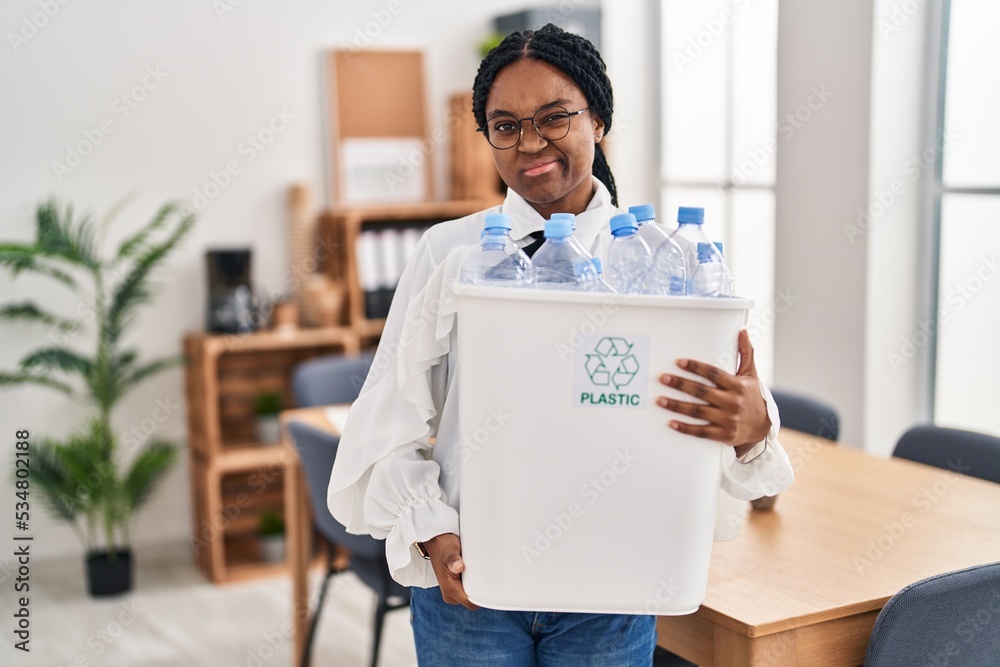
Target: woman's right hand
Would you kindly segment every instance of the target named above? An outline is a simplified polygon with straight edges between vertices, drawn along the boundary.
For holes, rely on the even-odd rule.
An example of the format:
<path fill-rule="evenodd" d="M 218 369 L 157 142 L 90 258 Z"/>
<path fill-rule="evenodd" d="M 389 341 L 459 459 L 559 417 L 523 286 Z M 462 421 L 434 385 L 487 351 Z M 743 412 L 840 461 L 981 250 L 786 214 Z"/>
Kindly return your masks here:
<path fill-rule="evenodd" d="M 461 545 L 459 537 L 451 532 L 437 536 L 422 543 L 429 556 L 445 602 L 449 604 L 460 604 L 470 610 L 475 610 L 480 608 L 470 601 L 464 590 L 461 575 L 465 568 L 464 562 L 461 556 Z"/>

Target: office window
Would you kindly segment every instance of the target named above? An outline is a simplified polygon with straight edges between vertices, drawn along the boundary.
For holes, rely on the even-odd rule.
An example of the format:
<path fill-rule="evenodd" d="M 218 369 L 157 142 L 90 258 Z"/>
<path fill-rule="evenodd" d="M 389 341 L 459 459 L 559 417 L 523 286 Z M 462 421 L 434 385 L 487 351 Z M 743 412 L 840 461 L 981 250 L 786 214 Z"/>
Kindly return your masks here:
<path fill-rule="evenodd" d="M 939 232 L 938 237 L 937 326 L 934 396 L 934 417 L 937 424 L 1000 434 L 1000 352 L 996 349 L 1000 333 L 1000 126 L 1000 88 L 997 84 L 997 73 L 1000 69 L 1000 44 L 995 37 L 1000 23 L 1000 5 L 993 0 L 953 0 L 945 5 L 947 24 L 942 60 L 944 75 L 943 95 L 944 115 L 939 141 L 942 148 L 938 153 Z"/>
<path fill-rule="evenodd" d="M 703 206 L 706 210 L 705 234 L 724 243 L 726 258 L 735 275 L 738 294 L 755 300 L 748 327 L 755 347 L 758 370 L 766 383 L 773 378 L 775 156 L 781 140 L 777 132 L 776 88 L 778 0 L 713 0 L 701 2 L 666 0 L 660 4 L 661 132 L 661 221 L 675 225 L 677 206 Z"/>

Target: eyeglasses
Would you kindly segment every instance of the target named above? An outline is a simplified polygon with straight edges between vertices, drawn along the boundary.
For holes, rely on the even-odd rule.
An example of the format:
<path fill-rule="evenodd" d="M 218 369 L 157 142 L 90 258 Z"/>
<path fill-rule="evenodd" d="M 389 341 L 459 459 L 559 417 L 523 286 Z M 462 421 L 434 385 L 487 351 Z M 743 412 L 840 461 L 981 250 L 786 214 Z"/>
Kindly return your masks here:
<path fill-rule="evenodd" d="M 572 117 L 588 111 L 589 107 L 577 111 L 571 112 L 562 107 L 554 106 L 538 110 L 533 116 L 519 119 L 512 116 L 498 116 L 490 119 L 485 126 L 477 128 L 477 132 L 483 132 L 491 145 L 498 150 L 506 150 L 516 147 L 523 137 L 523 121 L 530 121 L 537 134 L 545 141 L 556 141 L 565 137 L 569 132 Z"/>

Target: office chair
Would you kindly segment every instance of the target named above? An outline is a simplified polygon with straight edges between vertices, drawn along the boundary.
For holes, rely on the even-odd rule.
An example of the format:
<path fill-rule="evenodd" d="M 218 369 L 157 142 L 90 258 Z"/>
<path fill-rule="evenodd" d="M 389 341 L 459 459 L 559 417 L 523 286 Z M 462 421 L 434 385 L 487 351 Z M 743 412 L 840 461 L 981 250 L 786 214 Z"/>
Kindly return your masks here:
<path fill-rule="evenodd" d="M 779 411 L 781 426 L 836 441 L 839 437 L 839 416 L 836 410 L 828 405 L 804 395 L 780 390 L 772 389 L 771 392 Z"/>
<path fill-rule="evenodd" d="M 1000 483 L 1000 438 L 973 432 L 925 425 L 913 427 L 901 436 L 893 452 L 893 456 L 922 463 L 944 469 L 948 469 L 985 480 Z"/>
<path fill-rule="evenodd" d="M 355 356 L 329 355 L 305 361 L 295 366 L 292 376 L 292 387 L 296 405 L 300 407 L 310 407 L 353 402 L 359 394 L 372 362 L 372 357 L 368 355 Z"/>
<path fill-rule="evenodd" d="M 376 592 L 378 597 L 375 614 L 371 667 L 376 667 L 385 613 L 409 606 L 409 590 L 391 578 L 385 555 L 385 543 L 370 536 L 350 534 L 330 513 L 327 504 L 327 490 L 340 439 L 334 435 L 300 422 L 289 422 L 288 429 L 300 458 L 305 475 L 314 518 L 314 527 L 329 543 L 341 546 L 350 551 L 349 567 L 339 569 L 334 565 L 332 549 L 330 555 L 330 562 L 322 583 L 315 613 L 308 632 L 301 665 L 307 667 L 310 661 L 314 637 L 330 580 L 336 575 L 348 570 L 353 571 L 363 583 Z"/>
<path fill-rule="evenodd" d="M 894 595 L 880 612 L 874 625 L 863 667 L 895 667 L 901 665 L 945 664 L 966 667 L 994 667 L 1000 664 L 1000 634 L 996 630 L 996 616 L 1000 597 L 1000 563 L 993 563 L 935 576 L 911 584 Z"/>

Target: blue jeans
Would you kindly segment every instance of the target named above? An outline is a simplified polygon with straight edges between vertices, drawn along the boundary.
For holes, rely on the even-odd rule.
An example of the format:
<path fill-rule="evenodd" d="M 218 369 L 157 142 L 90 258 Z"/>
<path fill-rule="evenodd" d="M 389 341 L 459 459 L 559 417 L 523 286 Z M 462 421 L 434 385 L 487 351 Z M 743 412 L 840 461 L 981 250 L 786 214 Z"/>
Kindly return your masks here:
<path fill-rule="evenodd" d="M 472 612 L 459 605 L 450 605 L 444 602 L 439 587 L 425 589 L 413 587 L 411 591 L 411 615 L 419 666 L 425 667 L 650 667 L 656 640 L 654 616 L 636 615 L 500 611 L 483 608 Z"/>

